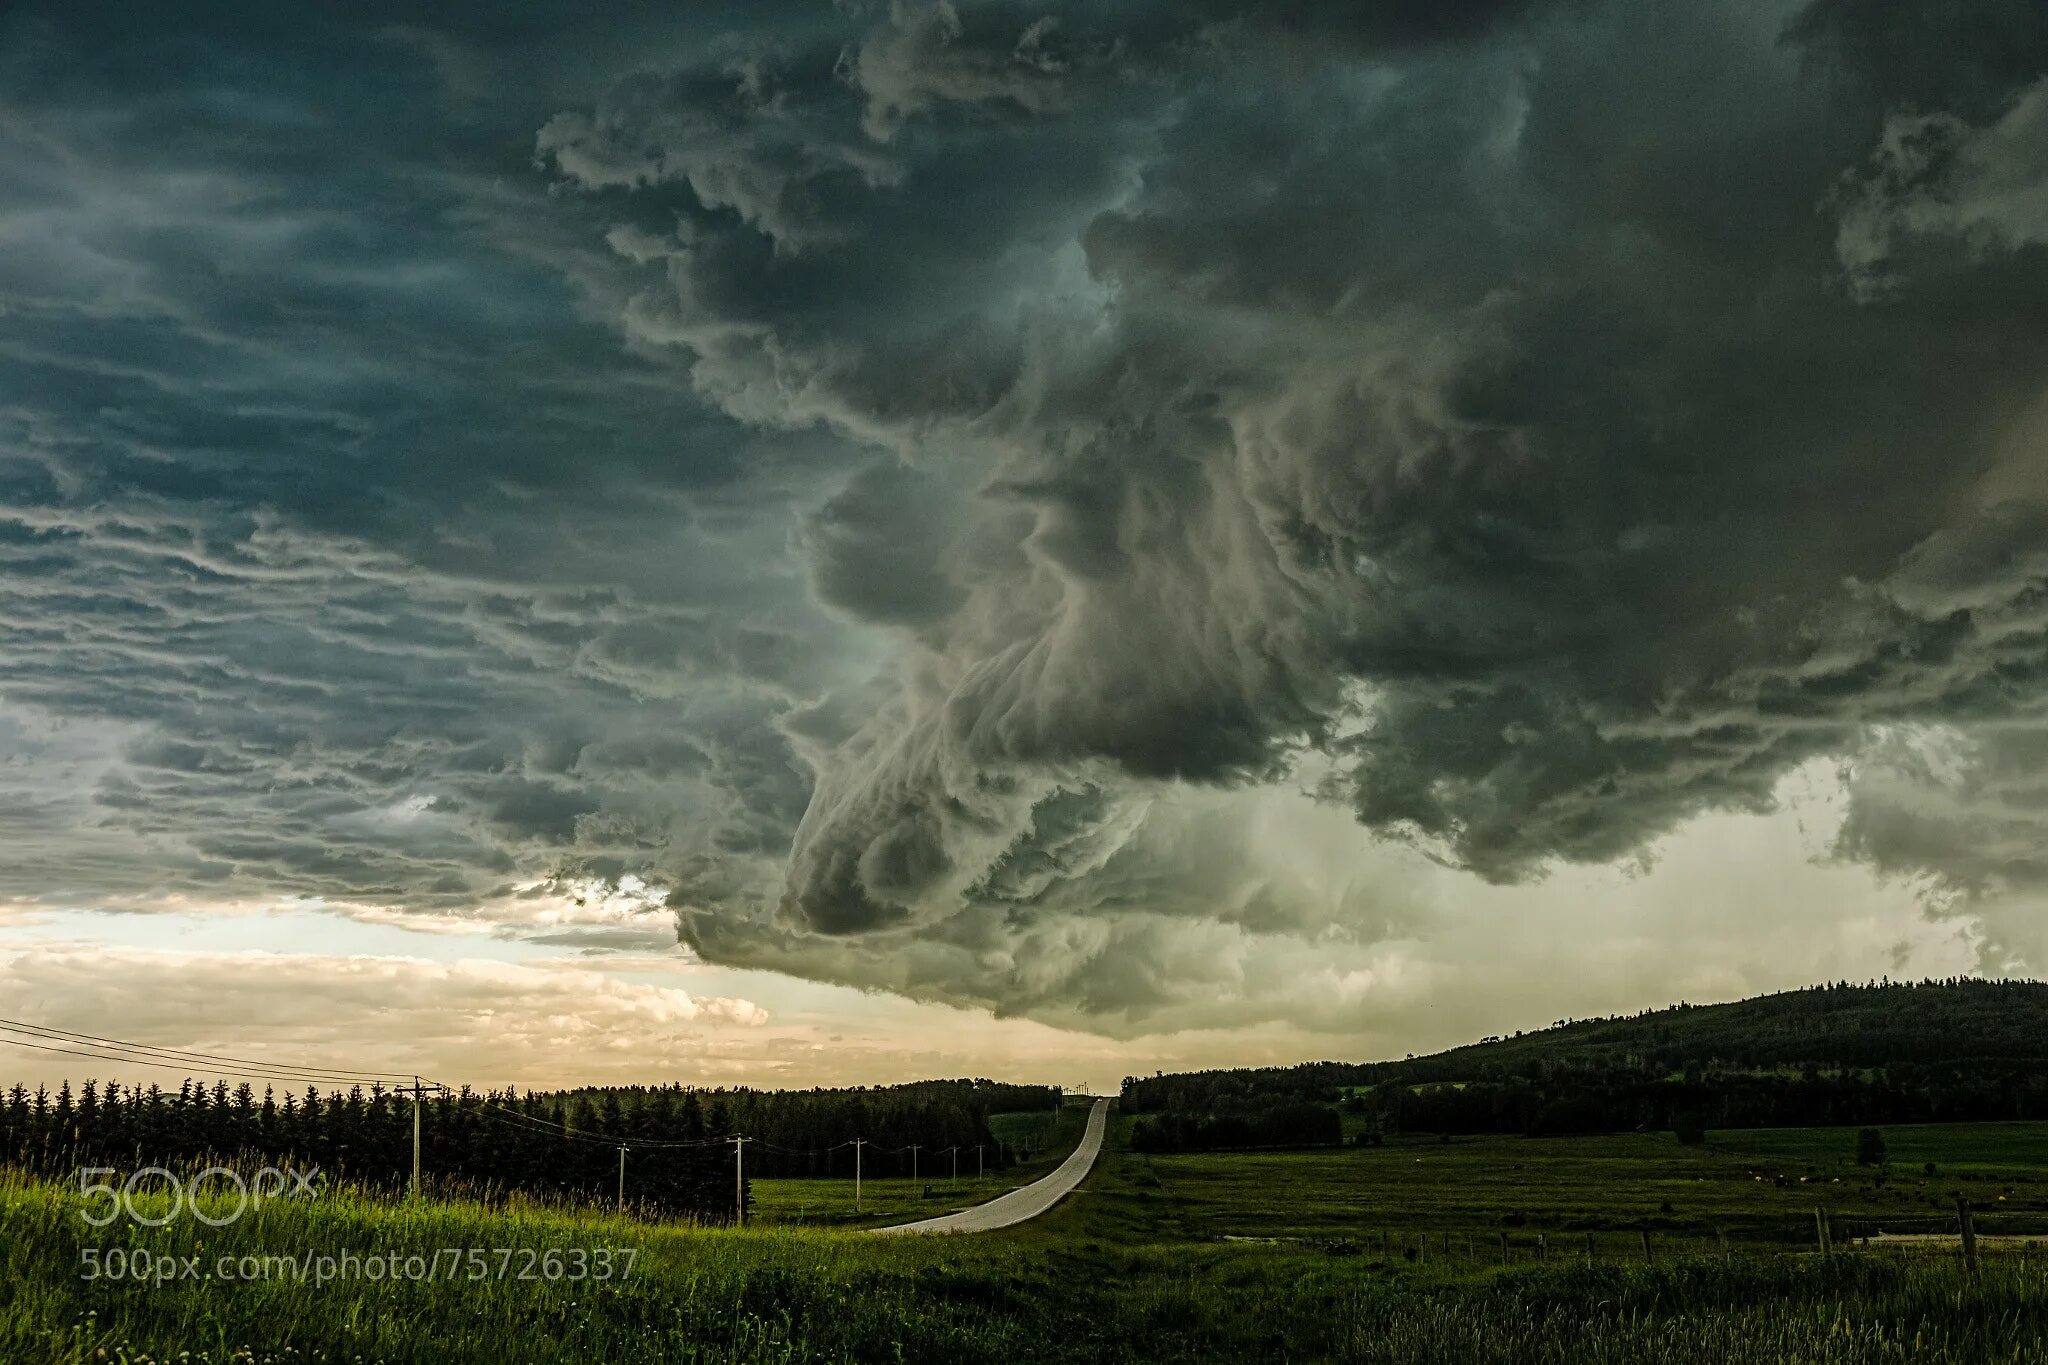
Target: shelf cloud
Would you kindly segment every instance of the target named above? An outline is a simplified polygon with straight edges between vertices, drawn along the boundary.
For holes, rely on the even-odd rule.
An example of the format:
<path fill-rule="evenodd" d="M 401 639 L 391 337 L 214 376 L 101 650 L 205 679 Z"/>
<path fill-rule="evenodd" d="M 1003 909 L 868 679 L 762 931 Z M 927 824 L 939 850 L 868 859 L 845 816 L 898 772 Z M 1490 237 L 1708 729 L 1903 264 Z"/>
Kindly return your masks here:
<path fill-rule="evenodd" d="M 70 7 L 0 21 L 0 720 L 1 896 L 84 904 L 141 892 L 304 895 L 452 916 L 569 879 L 660 885 L 696 955 L 1116 1033 L 1284 1021 L 1334 1029 L 1451 876 L 1489 898 L 1576 866 L 1626 865 L 1704 815 L 1779 811 L 1788 777 L 1838 765 L 1845 799 L 1830 855 L 1921 884 L 1938 909 L 1982 918 L 1988 952 L 2025 960 L 2048 820 L 2048 150 L 2048 15 L 2035 3 L 1337 3 L 1231 0 L 1126 5 L 896 0 L 655 10 L 583 44 L 572 8 L 286 30 L 253 14 L 208 30 L 104 32 Z"/>

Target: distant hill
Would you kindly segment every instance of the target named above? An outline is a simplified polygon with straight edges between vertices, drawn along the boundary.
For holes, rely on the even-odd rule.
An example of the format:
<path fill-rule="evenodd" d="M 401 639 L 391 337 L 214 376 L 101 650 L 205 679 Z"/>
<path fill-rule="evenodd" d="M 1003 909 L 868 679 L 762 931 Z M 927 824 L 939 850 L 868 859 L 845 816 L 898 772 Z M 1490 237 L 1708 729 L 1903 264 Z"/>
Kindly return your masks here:
<path fill-rule="evenodd" d="M 2048 982 L 1962 978 L 1918 983 L 1830 984 L 1704 1007 L 1682 1004 L 1631 1016 L 1563 1022 L 1541 1030 L 1480 1042 L 1391 1065 L 1413 1079 L 1474 1077 L 1493 1071 L 1531 1072 L 1546 1065 L 1612 1066 L 1640 1058 L 1669 1071 L 1691 1064 L 1747 1068 L 1874 1067 L 1980 1059 L 2048 1059 Z"/>
<path fill-rule="evenodd" d="M 1189 1073 L 1126 1080 L 1123 1103 L 1130 1112 L 1228 1114 L 1288 1102 L 1341 1104 L 1377 1131 L 1601 1131 L 1627 1127 L 1755 1126 L 1782 1123 L 1881 1122 L 2048 1117 L 2048 982 L 1962 979 L 1913 983 L 1831 984 L 1718 1005 L 1681 1004 L 1631 1016 L 1575 1021 L 1399 1061 L 1306 1063 L 1296 1067 Z"/>

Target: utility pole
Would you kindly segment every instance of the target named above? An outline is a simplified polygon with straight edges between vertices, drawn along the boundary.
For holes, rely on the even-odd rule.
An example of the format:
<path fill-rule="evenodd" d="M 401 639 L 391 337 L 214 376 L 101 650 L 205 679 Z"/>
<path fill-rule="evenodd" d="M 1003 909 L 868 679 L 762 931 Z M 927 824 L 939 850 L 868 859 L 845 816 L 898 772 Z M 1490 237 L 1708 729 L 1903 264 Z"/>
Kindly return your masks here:
<path fill-rule="evenodd" d="M 619 1159 L 618 1174 L 618 1208 L 622 1213 L 625 1207 L 624 1188 L 627 1147 L 622 1143 L 618 1148 Z"/>
<path fill-rule="evenodd" d="M 865 1139 L 855 1139 L 853 1143 L 856 1154 L 856 1214 L 861 1213 L 861 1154 Z"/>
<path fill-rule="evenodd" d="M 952 1168 L 951 1183 L 957 1183 L 958 1175 L 958 1157 L 959 1149 L 957 1145 L 948 1149 L 952 1159 Z"/>
<path fill-rule="evenodd" d="M 978 1181 L 982 1180 L 984 1176 L 983 1156 L 984 1144 L 976 1144 L 975 1148 L 977 1155 L 977 1167 L 976 1172 Z"/>
<path fill-rule="evenodd" d="M 736 1198 L 736 1223 L 742 1226 L 745 1222 L 745 1184 L 743 1170 L 743 1147 L 747 1137 L 735 1135 L 733 1139 L 735 1146 Z"/>
<path fill-rule="evenodd" d="M 416 1074 L 412 1088 L 397 1087 L 395 1093 L 410 1095 L 413 1102 L 411 1195 L 416 1198 L 419 1193 L 421 1174 L 421 1107 L 423 1096 L 427 1091 L 442 1092 L 446 1088 L 438 1085 L 425 1085 Z"/>
<path fill-rule="evenodd" d="M 913 1184 L 917 1183 L 918 1179 L 918 1163 L 917 1158 L 920 1147 L 916 1144 L 911 1144 L 910 1149 L 913 1161 Z"/>

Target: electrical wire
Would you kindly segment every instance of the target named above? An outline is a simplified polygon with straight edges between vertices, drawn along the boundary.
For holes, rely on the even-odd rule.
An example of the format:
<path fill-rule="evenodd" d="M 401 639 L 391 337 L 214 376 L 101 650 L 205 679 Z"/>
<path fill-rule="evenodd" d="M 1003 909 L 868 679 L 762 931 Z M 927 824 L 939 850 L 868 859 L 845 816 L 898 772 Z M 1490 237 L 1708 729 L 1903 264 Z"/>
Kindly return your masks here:
<path fill-rule="evenodd" d="M 454 1096 L 456 1089 L 438 1081 L 402 1073 L 295 1065 L 152 1045 L 0 1018 L 0 1044 L 96 1060 L 207 1074 L 320 1085 L 360 1087 L 365 1084 L 386 1088 L 385 1093 L 412 1091 L 406 1080 Z M 787 1157 L 824 1157 L 857 1145 L 877 1155 L 899 1156 L 907 1152 L 960 1150 L 912 1145 L 886 1148 L 865 1139 L 849 1139 L 825 1148 L 794 1148 L 741 1134 L 722 1138 L 686 1139 L 618 1138 L 581 1132 L 560 1121 L 520 1110 L 473 1092 L 468 1097 L 483 1116 L 550 1137 L 633 1150 L 698 1149 L 723 1146 L 737 1139 L 754 1144 L 759 1150 Z"/>
<path fill-rule="evenodd" d="M 159 1058 L 188 1063 L 197 1062 L 220 1063 L 307 1078 L 324 1078 L 331 1083 L 385 1083 L 408 1078 L 400 1073 L 371 1071 L 277 1062 L 172 1048 L 59 1029 L 0 1017 L 0 1033 L 21 1033 L 53 1043 L 74 1043 L 84 1046 L 139 1055 L 119 1059 L 139 1061 Z"/>
<path fill-rule="evenodd" d="M 236 1077 L 310 1084 L 337 1084 L 332 1079 L 252 1066 L 234 1067 L 218 1067 L 190 1062 L 124 1054 L 108 1050 L 87 1050 L 20 1038 L 0 1036 L 0 1044 L 109 1062 L 162 1068 L 187 1074 L 198 1073 L 222 1077 Z"/>

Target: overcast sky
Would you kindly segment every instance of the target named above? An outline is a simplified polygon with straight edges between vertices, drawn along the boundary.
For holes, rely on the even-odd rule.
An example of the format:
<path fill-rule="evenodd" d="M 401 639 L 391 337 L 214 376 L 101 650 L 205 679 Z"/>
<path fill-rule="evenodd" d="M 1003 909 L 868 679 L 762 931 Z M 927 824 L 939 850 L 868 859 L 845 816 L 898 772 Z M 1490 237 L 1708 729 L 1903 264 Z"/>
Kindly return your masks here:
<path fill-rule="evenodd" d="M 607 1078 L 810 1084 L 964 1073 L 1103 1084 L 1152 1068 L 1401 1054 L 1557 1020 L 1846 977 L 2048 972 L 2048 11 L 2036 0 L 1380 0 L 735 0 L 623 5 L 144 6 L 67 2 L 0 13 L 0 1014 L 164 1044 L 532 1085 Z M 32 1080 L 80 1067 L 9 1053 Z"/>

